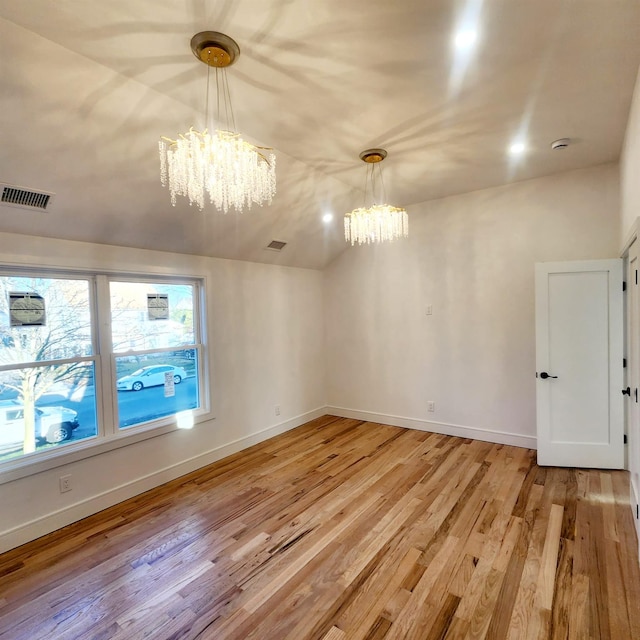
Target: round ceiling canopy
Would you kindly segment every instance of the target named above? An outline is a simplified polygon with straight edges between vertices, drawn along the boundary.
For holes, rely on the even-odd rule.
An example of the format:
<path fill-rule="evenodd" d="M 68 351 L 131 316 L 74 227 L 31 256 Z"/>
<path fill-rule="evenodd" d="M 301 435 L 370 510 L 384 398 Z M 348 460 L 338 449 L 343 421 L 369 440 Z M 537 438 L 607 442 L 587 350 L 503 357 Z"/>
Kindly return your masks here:
<path fill-rule="evenodd" d="M 360 159 L 367 163 L 376 163 L 380 162 L 385 159 L 387 155 L 387 151 L 385 149 L 377 148 L 362 151 L 359 155 Z"/>
<path fill-rule="evenodd" d="M 233 39 L 226 35 L 218 32 L 210 31 L 205 31 L 194 35 L 191 41 L 191 48 L 195 56 L 201 61 L 213 67 L 223 68 L 233 64 L 240 54 L 240 49 L 237 43 Z"/>

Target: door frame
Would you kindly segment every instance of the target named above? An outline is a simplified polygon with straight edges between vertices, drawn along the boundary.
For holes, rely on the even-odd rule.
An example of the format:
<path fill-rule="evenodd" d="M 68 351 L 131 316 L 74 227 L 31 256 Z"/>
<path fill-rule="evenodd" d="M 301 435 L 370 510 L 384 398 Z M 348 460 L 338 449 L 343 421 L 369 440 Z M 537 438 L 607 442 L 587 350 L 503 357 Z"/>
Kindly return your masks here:
<path fill-rule="evenodd" d="M 624 350 L 627 366 L 625 370 L 625 386 L 634 387 L 631 393 L 633 398 L 637 387 L 640 393 L 640 348 L 636 354 L 631 351 L 632 339 L 632 332 L 640 336 L 640 290 L 635 290 L 635 300 L 638 305 L 635 312 L 636 326 L 632 321 L 632 311 L 630 307 L 630 295 L 624 295 L 625 309 Z M 634 460 L 628 446 L 625 449 L 625 468 L 630 471 L 629 480 L 630 506 L 635 524 L 638 541 L 639 554 L 640 556 L 640 488 L 634 480 L 634 473 L 640 473 L 640 469 L 632 469 Z M 627 235 L 620 255 L 623 259 L 624 271 L 628 284 L 627 293 L 632 285 L 629 276 L 629 253 L 635 243 L 636 249 L 640 254 L 640 217 L 637 217 Z M 631 398 L 627 398 L 625 402 L 625 433 L 628 443 L 633 444 L 640 440 L 640 408 L 630 407 Z"/>

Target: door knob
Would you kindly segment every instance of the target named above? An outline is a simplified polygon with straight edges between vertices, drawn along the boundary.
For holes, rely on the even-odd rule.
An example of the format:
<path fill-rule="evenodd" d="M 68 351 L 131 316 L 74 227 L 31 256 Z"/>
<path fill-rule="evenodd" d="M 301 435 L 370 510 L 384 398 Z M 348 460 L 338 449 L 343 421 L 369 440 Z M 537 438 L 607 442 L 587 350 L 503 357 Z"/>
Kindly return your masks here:
<path fill-rule="evenodd" d="M 543 379 L 552 378 L 557 379 L 558 377 L 559 376 L 555 376 L 548 374 L 549 373 L 542 371 L 539 375 L 539 377 Z"/>
<path fill-rule="evenodd" d="M 622 394 L 630 396 L 630 391 L 631 393 L 630 387 L 626 387 L 628 388 L 622 390 Z"/>

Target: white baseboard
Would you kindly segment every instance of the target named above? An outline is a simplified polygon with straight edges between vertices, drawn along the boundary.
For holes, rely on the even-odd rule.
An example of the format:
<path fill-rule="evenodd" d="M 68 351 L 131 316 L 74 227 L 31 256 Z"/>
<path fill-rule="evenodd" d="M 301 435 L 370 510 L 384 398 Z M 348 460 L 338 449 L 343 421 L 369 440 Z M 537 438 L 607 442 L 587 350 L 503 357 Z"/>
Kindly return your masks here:
<path fill-rule="evenodd" d="M 481 429 L 479 428 L 438 422 L 350 409 L 342 407 L 328 406 L 326 412 L 337 416 L 368 421 L 453 436 L 531 449 L 537 449 L 537 442 L 536 437 L 494 430 Z"/>
<path fill-rule="evenodd" d="M 290 419 L 170 466 L 59 510 L 38 518 L 14 528 L 0 533 L 0 554 L 98 512 L 219 460 L 268 439 L 281 434 L 327 413 L 326 407 L 321 407 Z"/>

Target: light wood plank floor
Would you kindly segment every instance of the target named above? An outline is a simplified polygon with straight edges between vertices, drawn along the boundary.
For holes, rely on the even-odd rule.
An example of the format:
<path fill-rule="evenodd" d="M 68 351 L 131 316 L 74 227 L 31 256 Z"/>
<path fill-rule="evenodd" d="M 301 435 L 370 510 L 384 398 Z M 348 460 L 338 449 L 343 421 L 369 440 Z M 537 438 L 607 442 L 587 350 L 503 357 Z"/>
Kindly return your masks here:
<path fill-rule="evenodd" d="M 7 640 L 197 639 L 360 640 L 555 638 L 611 640 L 640 639 L 640 577 L 626 473 L 537 467 L 533 451 L 327 416 L 0 556 L 0 638 Z"/>

